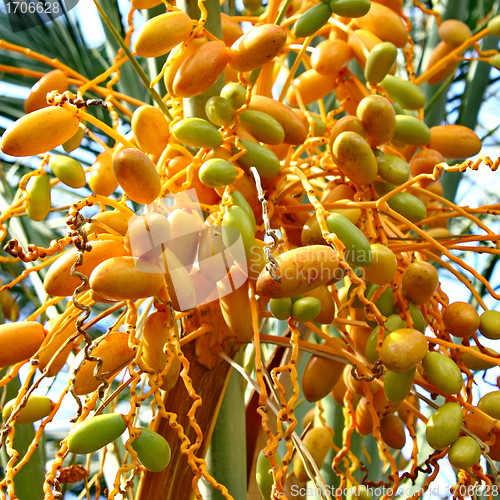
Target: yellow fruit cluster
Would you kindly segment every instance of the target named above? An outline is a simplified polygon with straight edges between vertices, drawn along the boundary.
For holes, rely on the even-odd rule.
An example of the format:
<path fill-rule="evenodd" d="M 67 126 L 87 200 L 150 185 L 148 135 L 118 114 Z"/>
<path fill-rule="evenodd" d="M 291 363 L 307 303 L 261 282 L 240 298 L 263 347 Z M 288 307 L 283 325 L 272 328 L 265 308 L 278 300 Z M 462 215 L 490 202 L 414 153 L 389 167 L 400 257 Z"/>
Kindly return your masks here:
<path fill-rule="evenodd" d="M 463 22 L 437 19 L 441 39 L 422 74 L 415 76 L 411 25 L 399 0 L 333 0 L 329 2 L 289 2 L 283 7 L 271 0 L 260 16 L 221 17 L 221 37 L 206 29 L 207 11 L 203 6 L 199 21 L 173 6 L 145 23 L 129 52 L 146 59 L 168 55 L 164 68 L 151 85 L 163 79 L 167 93 L 153 105 L 133 100 L 135 111 L 127 110 L 123 96 L 93 81 L 75 89 L 74 72 L 59 62 L 34 85 L 25 105 L 26 114 L 1 136 L 0 151 L 13 157 L 41 156 L 41 167 L 21 179 L 20 194 L 0 218 L 2 239 L 8 236 L 7 220 L 25 214 L 38 224 L 59 208 L 50 187 L 59 182 L 76 191 L 88 185 L 90 196 L 77 191 L 66 218 L 70 234 L 47 248 L 29 248 L 27 254 L 14 239 L 4 243 L 11 257 L 37 264 L 0 289 L 4 317 L 15 321 L 0 326 L 0 367 L 10 367 L 0 383 L 5 386 L 31 359 L 31 369 L 17 397 L 3 408 L 7 440 L 13 436 L 17 425 L 43 419 L 41 429 L 55 417 L 65 397 L 75 397 L 80 405 L 75 425 L 62 443 L 43 483 L 47 500 L 55 498 L 56 476 L 70 453 L 89 454 L 105 447 L 128 431 L 127 454 L 108 499 L 116 498 L 129 471 L 140 474 L 147 490 L 147 472 L 166 470 L 172 447 L 173 472 L 187 464 L 196 496 L 200 477 L 215 484 L 199 446 L 210 435 L 221 395 L 209 392 L 211 383 L 223 390 L 225 376 L 216 375 L 221 356 L 231 360 L 240 346 L 253 343 L 260 418 L 268 441 L 257 461 L 259 486 L 268 498 L 284 498 L 290 472 L 300 484 L 314 478 L 333 447 L 332 468 L 344 487 L 370 484 L 352 474 L 360 462 L 350 449 L 352 433 L 372 437 L 389 469 L 389 483 L 395 492 L 403 479 L 418 477 L 419 459 L 418 427 L 426 426 L 427 443 L 438 452 L 424 459 L 428 466 L 447 454 L 452 465 L 460 470 L 456 485 L 492 480 L 479 460 L 484 455 L 491 468 L 500 456 L 500 390 L 476 400 L 472 392 L 475 372 L 500 365 L 497 349 L 485 349 L 477 332 L 488 339 L 500 339 L 500 312 L 490 309 L 462 272 L 477 279 L 496 301 L 500 298 L 486 278 L 469 266 L 456 250 L 497 253 L 500 236 L 484 224 L 476 210 L 458 206 L 443 197 L 442 173 L 476 168 L 482 160 L 495 171 L 499 163 L 486 158 L 447 164 L 479 154 L 483 145 L 474 131 L 462 125 L 425 125 L 423 82 L 438 84 L 454 72 L 464 53 L 489 33 L 498 34 L 498 18 L 473 35 Z M 34 314 L 17 322 L 1 294 L 33 272 L 40 272 L 48 299 Z M 62 144 L 71 154 L 83 135 L 86 122 L 116 142 L 111 148 L 87 130 L 103 149 L 87 171 L 73 157 L 50 152 Z M 90 89 L 100 94 L 109 108 L 130 118 L 131 132 L 122 136 L 117 119 L 111 128 L 95 118 L 81 95 Z M 455 275 L 457 282 L 469 290 L 482 312 L 467 303 L 452 302 L 442 289 L 436 264 Z M 64 392 L 56 403 L 35 395 L 42 379 L 59 376 L 69 358 L 71 362 Z M 316 424 L 300 439 L 294 414 L 300 394 L 319 408 Z M 268 379 L 276 388 L 266 386 L 262 344 L 285 346 L 290 354 Z M 321 409 L 326 398 L 343 407 L 344 425 L 340 448 L 333 440 L 333 431 Z M 463 236 L 450 232 L 448 221 L 461 216 L 487 234 Z M 404 472 L 394 457 L 406 444 L 405 430 L 412 436 L 411 472 Z M 122 393 L 129 393 L 129 413 L 100 415 Z M 137 416 L 144 404 L 152 404 L 154 418 L 151 429 L 137 428 Z M 0 486 L 14 499 L 13 480 L 21 467 L 10 462 Z M 42 313 L 58 302 L 64 312 L 42 325 Z M 87 329 L 105 323 L 114 318 L 106 333 L 93 340 Z M 285 338 L 264 325 L 287 321 Z M 276 425 L 269 429 L 265 406 L 276 409 Z M 298 371 L 303 351 L 312 353 L 299 380 Z M 201 404 L 212 407 L 213 415 L 196 420 Z M 203 112 L 190 116 L 187 103 L 203 103 Z M 445 399 L 439 406 L 422 394 L 422 390 Z M 149 8 L 158 2 L 132 1 L 133 8 Z M 349 68 L 354 60 L 365 73 L 358 78 Z M 287 389 L 278 376 L 282 371 L 291 374 Z M 499 215 L 497 204 L 478 212 Z M 428 419 L 418 400 L 433 407 Z M 328 109 L 323 98 L 330 94 L 337 99 Z M 289 54 L 296 56 L 292 67 L 285 66 Z M 252 27 L 243 33 L 242 21 L 252 22 Z M 277 452 L 279 441 L 285 442 L 281 459 Z M 318 114 L 306 107 L 317 102 Z M 492 246 L 470 246 L 487 240 Z M 307 70 L 296 74 L 301 61 Z M 311 47 L 314 37 L 324 39 Z"/>

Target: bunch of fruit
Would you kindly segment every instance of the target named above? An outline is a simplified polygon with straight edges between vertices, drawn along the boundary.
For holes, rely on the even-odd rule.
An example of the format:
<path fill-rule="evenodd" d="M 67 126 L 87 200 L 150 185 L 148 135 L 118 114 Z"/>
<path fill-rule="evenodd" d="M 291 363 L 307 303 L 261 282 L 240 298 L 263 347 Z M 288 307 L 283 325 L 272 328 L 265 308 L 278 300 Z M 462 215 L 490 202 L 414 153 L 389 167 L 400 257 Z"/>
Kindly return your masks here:
<path fill-rule="evenodd" d="M 206 0 L 198 20 L 168 3 L 168 11 L 147 21 L 131 46 L 132 24 L 125 40 L 118 39 L 142 76 L 146 77 L 135 59 L 168 56 L 164 68 L 149 86 L 154 106 L 115 92 L 119 66 L 129 59 L 120 55 L 108 73 L 75 86 L 75 72 L 57 61 L 49 61 L 55 68 L 37 81 L 25 103 L 25 114 L 2 134 L 0 149 L 7 156 L 41 158 L 40 167 L 21 178 L 14 203 L 0 216 L 0 231 L 7 254 L 0 261 L 37 262 L 0 289 L 0 303 L 9 322 L 0 326 L 0 367 L 8 368 L 0 383 L 4 387 L 25 365 L 29 367 L 16 398 L 4 404 L 1 438 L 9 457 L 18 458 L 12 443 L 16 427 L 41 420 L 35 439 L 21 461 L 10 460 L 0 487 L 14 500 L 14 478 L 33 453 L 45 429 L 69 397 L 78 401 L 78 412 L 47 473 L 44 485 L 45 499 L 57 499 L 69 454 L 94 454 L 127 433 L 126 454 L 107 499 L 134 489 L 133 476 L 140 476 L 144 499 L 154 472 L 179 477 L 178 469 L 187 468 L 187 481 L 200 499 L 198 480 L 202 477 L 230 499 L 231 494 L 208 469 L 200 443 L 209 440 L 221 396 L 208 391 L 206 379 L 222 388 L 239 347 L 252 343 L 254 358 L 246 374 L 258 394 L 258 413 L 267 444 L 255 452 L 257 481 L 263 498 L 284 498 L 292 484 L 313 480 L 324 486 L 319 470 L 333 447 L 332 466 L 342 487 L 373 484 L 353 474 L 360 462 L 350 449 L 352 435 L 372 436 L 388 468 L 385 485 L 396 491 L 401 481 L 435 469 L 422 484 L 426 491 L 439 469 L 437 461 L 445 456 L 458 471 L 457 488 L 482 482 L 493 492 L 500 474 L 493 461 L 500 460 L 500 391 L 492 391 L 476 401 L 472 391 L 475 372 L 500 366 L 500 354 L 483 346 L 478 331 L 488 339 L 500 339 L 500 312 L 491 309 L 459 269 L 480 281 L 494 300 L 500 298 L 485 277 L 467 264 L 455 251 L 500 253 L 497 235 L 476 214 L 499 214 L 498 205 L 484 206 L 478 212 L 443 198 L 442 174 L 478 167 L 469 159 L 450 167 L 447 162 L 478 155 L 483 144 L 473 130 L 461 125 L 426 126 L 424 118 L 425 97 L 420 84 L 443 82 L 453 74 L 463 55 L 487 35 L 500 36 L 500 18 L 493 18 L 476 34 L 458 20 L 445 21 L 415 0 L 415 7 L 436 18 L 441 39 L 420 77 L 415 75 L 411 26 L 399 0 L 270 1 L 266 6 L 245 2 L 252 15 L 236 18 L 220 13 L 219 1 Z M 21 215 L 42 222 L 58 207 L 50 188 L 59 183 L 76 190 L 87 186 L 93 194 L 74 201 L 67 214 L 68 236 L 53 241 L 47 249 L 9 239 L 8 219 Z M 17 308 L 8 290 L 35 272 L 41 274 L 48 300 L 32 314 L 19 320 Z M 452 273 L 479 304 L 481 315 L 471 304 L 451 301 L 441 289 L 437 266 Z M 300 438 L 294 413 L 300 395 L 316 405 L 315 425 Z M 332 427 L 322 410 L 326 398 L 343 407 L 344 425 L 341 446 L 334 444 Z M 104 149 L 87 170 L 72 155 L 85 134 Z M 56 402 L 36 393 L 42 380 L 60 376 L 69 362 L 66 387 Z M 285 346 L 289 352 L 282 366 L 271 368 L 262 355 L 262 344 Z M 449 218 L 465 217 L 486 234 L 453 235 L 448 228 Z M 427 443 L 435 450 L 421 465 L 416 431 L 425 426 Z M 150 404 L 154 415 L 149 430 L 137 424 L 143 405 Z M 113 117 L 111 128 L 92 115 L 92 106 L 103 106 Z M 399 459 L 408 434 L 412 437 L 410 471 Z M 129 413 L 113 412 L 119 395 L 129 393 Z M 286 321 L 286 335 L 270 335 L 266 325 Z M 93 339 L 86 330 L 112 320 L 107 332 Z M 65 311 L 42 324 L 40 318 L 56 303 Z M 132 9 L 151 8 L 161 2 L 132 0 Z M 196 419 L 204 405 L 213 410 L 209 420 Z M 498 66 L 498 52 L 477 55 Z M 159 96 L 152 86 L 163 79 L 167 94 Z M 110 148 L 88 126 L 117 142 Z M 313 352 L 299 376 L 298 371 L 303 352 Z M 123 121 L 131 122 L 130 133 L 122 135 Z M 499 163 L 480 157 L 494 171 Z M 103 98 L 85 100 L 88 90 Z M 254 24 L 244 34 L 241 21 Z M 100 84 L 116 71 L 111 85 Z M 51 152 L 62 145 L 68 155 Z M 0 47 L 23 51 L 5 42 Z M 301 61 L 307 70 L 296 76 Z M 102 466 L 92 482 L 98 485 Z M 290 373 L 288 384 L 279 376 Z"/>

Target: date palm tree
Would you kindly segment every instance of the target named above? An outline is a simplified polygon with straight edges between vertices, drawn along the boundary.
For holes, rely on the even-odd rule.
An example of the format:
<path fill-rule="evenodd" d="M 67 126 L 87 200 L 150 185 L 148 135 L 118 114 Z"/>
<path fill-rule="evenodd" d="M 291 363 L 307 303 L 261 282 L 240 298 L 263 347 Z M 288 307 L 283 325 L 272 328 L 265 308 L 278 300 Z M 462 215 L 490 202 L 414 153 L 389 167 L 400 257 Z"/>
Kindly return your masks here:
<path fill-rule="evenodd" d="M 13 33 L 6 13 L 0 12 L 0 134 L 11 122 L 24 115 L 24 100 L 30 88 L 40 76 L 52 68 L 54 59 L 74 70 L 73 82 L 96 78 L 110 66 L 122 50 L 120 40 L 126 39 L 128 27 L 127 17 L 129 5 L 115 0 L 99 0 L 104 15 L 101 19 L 106 41 L 92 48 L 85 34 L 90 28 L 71 11 L 47 23 Z M 227 362 L 218 363 L 210 370 L 198 363 L 193 346 L 187 345 L 185 355 L 193 366 L 190 375 L 204 401 L 198 422 L 207 437 L 201 445 L 212 473 L 237 500 L 258 497 L 255 480 L 255 464 L 259 449 L 265 440 L 261 427 L 261 417 L 256 413 L 257 393 L 250 388 L 243 391 L 240 375 L 231 369 L 231 362 L 250 366 L 253 353 L 249 347 L 237 354 L 236 349 L 229 353 Z M 488 62 L 464 60 L 455 75 L 439 85 L 423 85 L 427 101 L 425 116 L 429 126 L 445 123 L 459 123 L 474 129 L 492 146 L 498 143 L 498 127 L 492 120 L 492 109 L 498 110 L 498 73 Z M 64 208 L 75 201 L 74 192 L 57 187 L 57 207 L 45 224 L 33 222 L 26 217 L 12 219 L 8 225 L 9 236 L 18 240 L 25 247 L 29 242 L 47 248 L 52 239 L 64 236 Z M 174 449 L 171 466 L 162 473 L 148 474 L 142 485 L 141 500 L 166 499 L 188 500 L 191 496 L 192 475 L 183 455 Z M 39 500 L 44 497 L 41 488 L 45 472 L 48 449 L 63 436 L 64 430 L 54 428 L 47 431 L 45 440 L 15 479 L 17 496 L 22 500 Z M 439 11 L 444 18 L 462 19 L 474 32 L 482 28 L 489 18 L 500 12 L 500 0 L 426 0 L 425 6 Z M 150 80 L 158 74 L 166 60 L 165 56 L 147 60 L 137 58 L 122 64 L 116 90 L 138 101 L 154 104 L 154 98 L 144 82 L 144 75 Z M 16 186 L 23 175 L 40 165 L 34 159 L 18 160 L 2 156 L 1 161 L 0 211 L 8 207 L 16 195 Z M 422 71 L 439 40 L 435 23 L 424 23 L 418 9 L 410 9 L 414 2 L 406 0 L 405 5 L 416 28 L 414 39 L 418 61 L 415 67 Z M 355 434 L 350 449 L 362 462 L 366 454 L 372 457 L 372 462 L 354 472 L 359 481 L 366 471 L 374 482 L 387 480 L 373 437 L 361 438 Z M 11 290 L 19 306 L 21 318 L 26 318 L 46 300 L 41 276 L 32 272 L 30 282 L 17 285 Z M 325 400 L 323 417 L 335 432 L 335 444 L 341 445 L 344 422 L 342 410 L 333 400 Z M 99 152 L 94 141 L 85 136 L 74 154 L 85 166 L 90 166 Z M 179 416 L 186 415 L 192 404 L 181 387 L 168 393 L 166 404 L 178 408 Z M 0 266 L 0 276 L 5 283 L 33 264 L 13 262 L 4 257 Z M 461 184 L 471 182 L 460 174 L 447 173 L 444 178 L 445 196 L 453 202 Z M 206 0 L 211 32 L 220 36 L 220 9 L 218 0 Z M 186 102 L 186 108 L 195 116 L 202 115 L 207 98 L 218 93 L 220 82 L 209 93 Z M 15 445 L 21 451 L 26 450 L 35 433 L 33 426 L 26 425 L 16 432 Z M 268 369 L 282 365 L 288 349 L 277 347 L 266 354 Z M 498 255 L 492 254 L 482 265 L 481 273 L 488 279 L 495 274 Z M 136 25 L 166 10 L 161 5 L 142 12 L 133 19 Z M 88 111 L 108 125 L 113 124 L 110 115 L 102 106 L 95 106 Z M 336 487 L 340 483 L 333 471 L 325 466 L 321 472 L 325 484 Z M 187 0 L 177 4 L 194 18 L 199 16 L 197 2 Z M 231 15 L 241 14 L 245 7 L 230 1 L 222 4 L 222 10 Z M 12 399 L 19 387 L 19 379 L 13 379 L 5 389 L 5 400 Z M 167 421 L 162 420 L 158 432 L 175 439 L 175 434 Z M 109 146 L 113 146 L 112 139 L 103 135 L 89 123 L 88 130 Z M 498 39 L 488 36 L 482 43 L 482 50 L 497 48 Z M 303 401 L 296 412 L 298 420 L 314 406 Z M 30 57 L 24 52 L 13 52 L 11 44 L 35 51 L 40 57 Z M 220 491 L 206 485 L 206 497 L 222 499 Z M 118 110 L 123 131 L 129 130 L 130 118 Z M 360 67 L 353 61 L 351 71 L 362 78 Z M 335 98 L 333 94 L 324 100 L 334 110 Z M 71 491 L 80 495 L 85 487 L 78 483 Z M 85 99 L 102 99 L 100 95 L 88 92 Z M 155 88 L 161 96 L 165 89 L 161 80 Z M 275 333 L 279 326 L 269 321 L 269 327 Z M 283 379 L 285 390 L 291 390 L 289 380 Z M 90 191 L 83 187 L 81 197 L 91 195 Z M 104 332 L 95 327 L 92 335 L 97 336 Z M 181 423 L 187 429 L 190 423 L 186 417 Z M 49 317 L 61 311 L 48 309 Z M 312 335 L 305 327 L 301 335 Z M 105 471 L 101 482 L 109 481 Z M 458 229 L 467 233 L 469 228 L 464 226 Z M 117 443 L 116 454 L 123 452 Z M 486 291 L 478 284 L 482 295 Z M 88 489 L 96 492 L 95 485 Z M 3 466 L 7 456 L 3 453 Z M 101 487 L 112 487 L 107 483 Z"/>

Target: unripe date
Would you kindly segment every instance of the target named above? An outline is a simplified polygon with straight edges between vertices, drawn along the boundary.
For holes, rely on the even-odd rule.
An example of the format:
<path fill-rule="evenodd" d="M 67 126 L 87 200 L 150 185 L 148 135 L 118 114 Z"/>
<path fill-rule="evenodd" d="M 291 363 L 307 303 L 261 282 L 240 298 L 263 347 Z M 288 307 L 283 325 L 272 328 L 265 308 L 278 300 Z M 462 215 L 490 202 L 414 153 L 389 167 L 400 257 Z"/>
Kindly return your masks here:
<path fill-rule="evenodd" d="M 41 154 L 55 148 L 70 139 L 77 131 L 79 127 L 79 120 L 74 114 L 60 107 L 54 106 L 40 109 L 24 116 L 15 122 L 6 130 L 2 136 L 0 144 L 0 150 L 5 154 L 17 157 L 30 156 Z"/>
<path fill-rule="evenodd" d="M 28 359 L 36 353 L 44 340 L 46 332 L 40 323 L 32 321 L 22 321 L 0 325 L 0 368 L 6 367 Z"/>
<path fill-rule="evenodd" d="M 381 350 L 381 360 L 388 369 L 397 373 L 402 373 L 407 371 L 416 366 L 427 355 L 428 349 L 427 341 L 424 335 L 415 329 L 403 328 L 390 333 L 384 340 Z"/>
<path fill-rule="evenodd" d="M 117 439 L 125 432 L 126 426 L 125 420 L 121 414 L 112 413 L 90 417 L 78 424 L 71 430 L 67 438 L 68 449 L 71 453 L 80 454 L 87 454 L 95 452 Z"/>
<path fill-rule="evenodd" d="M 275 274 L 281 277 L 281 282 L 274 281 L 269 272 L 264 269 L 259 276 L 257 283 L 257 293 L 272 298 L 290 298 L 313 289 L 328 282 L 335 277 L 335 272 L 338 267 L 339 261 L 337 253 L 329 247 L 318 245 L 313 245 L 291 250 L 277 257 L 278 267 Z"/>
<path fill-rule="evenodd" d="M 139 435 L 137 439 L 132 442 L 132 447 L 137 453 L 139 459 L 146 469 L 153 472 L 158 472 L 164 469 L 170 461 L 171 451 L 168 443 L 163 436 L 149 429 L 140 427 L 139 430 Z"/>
<path fill-rule="evenodd" d="M 119 152 L 115 157 L 113 163 L 113 169 L 117 181 L 129 198 L 137 203 L 146 204 L 152 203 L 160 194 L 161 184 L 159 175 L 153 162 L 145 153 L 139 150 L 127 148 Z"/>
<path fill-rule="evenodd" d="M 98 372 L 99 376 L 104 379 L 109 380 L 120 370 L 128 364 L 134 358 L 134 353 L 133 349 L 129 347 L 129 336 L 125 332 L 115 331 L 98 340 L 98 345 L 92 350 L 91 356 L 102 359 L 102 364 Z M 90 361 L 85 359 L 85 352 L 83 349 L 75 358 L 69 373 L 70 379 L 74 375 L 76 370 L 83 360 L 83 363 L 80 369 L 76 374 L 75 379 L 74 390 L 77 395 L 85 395 L 97 389 L 102 382 L 94 376 L 94 371 L 97 365 L 97 361 Z"/>
<path fill-rule="evenodd" d="M 350 178 L 354 182 L 362 185 L 371 184 L 376 178 L 378 169 L 376 159 L 369 145 L 364 138 L 352 131 L 347 131 L 341 133 L 335 140 L 331 148 L 333 160 L 342 172 Z"/>

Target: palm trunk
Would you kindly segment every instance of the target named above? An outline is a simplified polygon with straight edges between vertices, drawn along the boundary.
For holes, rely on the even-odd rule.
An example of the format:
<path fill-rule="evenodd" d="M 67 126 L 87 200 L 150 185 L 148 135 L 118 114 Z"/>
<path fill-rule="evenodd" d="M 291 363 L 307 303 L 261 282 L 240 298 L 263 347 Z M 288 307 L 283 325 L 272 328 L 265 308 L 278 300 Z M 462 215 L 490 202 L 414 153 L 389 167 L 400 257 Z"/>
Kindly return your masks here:
<path fill-rule="evenodd" d="M 157 430 L 171 444 L 172 454 L 170 464 L 164 471 L 158 472 L 147 471 L 140 498 L 142 500 L 189 500 L 192 493 L 192 482 L 194 475 L 185 455 L 181 453 L 179 440 L 176 432 L 166 419 L 162 419 Z M 231 367 L 228 363 L 222 362 L 216 365 L 213 369 L 209 370 L 196 360 L 195 349 L 194 345 L 189 345 L 182 349 L 185 356 L 191 364 L 190 375 L 196 391 L 204 403 L 197 409 L 196 419 L 204 434 L 204 440 L 196 456 L 201 457 L 205 456 L 210 440 L 210 432 L 216 419 Z M 193 401 L 186 396 L 186 390 L 181 380 L 165 397 L 164 402 L 166 409 L 175 412 L 178 416 L 178 422 L 184 429 L 191 442 L 196 441 L 196 435 L 190 424 L 187 414 L 191 408 Z"/>

